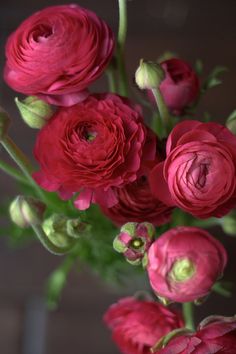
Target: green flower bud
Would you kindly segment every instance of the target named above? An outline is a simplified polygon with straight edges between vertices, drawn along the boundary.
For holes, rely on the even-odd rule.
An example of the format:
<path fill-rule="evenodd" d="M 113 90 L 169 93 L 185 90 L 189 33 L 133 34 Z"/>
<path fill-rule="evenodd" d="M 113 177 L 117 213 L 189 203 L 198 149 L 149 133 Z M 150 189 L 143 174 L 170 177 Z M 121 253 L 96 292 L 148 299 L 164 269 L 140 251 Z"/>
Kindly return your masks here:
<path fill-rule="evenodd" d="M 4 138 L 8 131 L 8 130 L 10 123 L 10 119 L 8 115 L 2 108 L 1 106 L 0 109 L 0 140 L 1 142 Z"/>
<path fill-rule="evenodd" d="M 10 215 L 12 221 L 20 227 L 22 228 L 26 228 L 32 225 L 37 225 L 41 223 L 42 221 L 44 212 L 46 207 L 45 204 L 38 200 L 31 197 L 19 196 L 18 195 L 10 205 L 9 211 Z"/>
<path fill-rule="evenodd" d="M 226 126 L 232 133 L 236 135 L 236 110 L 234 111 L 233 111 L 227 119 L 226 122 Z"/>
<path fill-rule="evenodd" d="M 227 234 L 231 236 L 235 236 L 236 238 L 236 214 L 235 212 L 231 212 L 231 213 L 227 215 L 221 219 L 221 224 L 223 231 Z"/>
<path fill-rule="evenodd" d="M 43 222 L 42 227 L 45 233 L 51 242 L 58 247 L 65 247 L 72 246 L 80 236 L 89 231 L 90 225 L 82 222 L 79 218 L 75 219 L 70 219 L 63 215 L 57 214 L 53 214 Z"/>
<path fill-rule="evenodd" d="M 146 62 L 142 59 L 141 58 L 140 63 L 140 64 L 135 74 L 135 79 L 136 83 L 140 89 L 151 89 L 159 87 L 160 83 L 164 79 L 165 75 L 163 70 L 159 64 L 155 62 L 151 62 L 151 61 Z"/>
<path fill-rule="evenodd" d="M 21 115 L 21 116 L 26 124 L 30 127 L 36 129 L 41 129 L 51 117 L 54 113 L 52 108 L 49 104 L 42 100 L 34 96 L 30 96 L 23 100 L 24 101 L 19 101 L 19 100 L 16 96 L 15 101 L 15 102 Z"/>

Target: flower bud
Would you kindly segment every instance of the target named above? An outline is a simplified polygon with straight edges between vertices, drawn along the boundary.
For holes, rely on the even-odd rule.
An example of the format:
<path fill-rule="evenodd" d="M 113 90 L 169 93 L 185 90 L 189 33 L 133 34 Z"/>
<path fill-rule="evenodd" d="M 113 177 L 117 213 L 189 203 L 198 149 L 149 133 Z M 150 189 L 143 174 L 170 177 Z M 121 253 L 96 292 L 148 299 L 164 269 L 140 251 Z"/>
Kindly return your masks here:
<path fill-rule="evenodd" d="M 18 195 L 10 205 L 9 211 L 11 219 L 15 224 L 22 228 L 26 228 L 32 225 L 36 225 L 41 223 L 42 221 L 44 212 L 46 207 L 45 204 L 38 200 L 31 197 L 19 196 Z"/>
<path fill-rule="evenodd" d="M 140 63 L 140 64 L 135 74 L 135 79 L 136 83 L 140 89 L 150 89 L 159 87 L 159 86 L 161 82 L 165 77 L 164 71 L 158 63 L 150 61 L 146 62 L 142 59 L 141 58 Z"/>
<path fill-rule="evenodd" d="M 236 214 L 235 212 L 231 212 L 231 213 L 227 215 L 220 220 L 221 222 L 221 226 L 224 232 L 229 235 L 231 236 L 235 236 L 236 238 Z"/>
<path fill-rule="evenodd" d="M 1 142 L 4 138 L 8 130 L 10 123 L 10 119 L 7 113 L 3 110 L 1 106 L 0 107 L 0 140 Z"/>
<path fill-rule="evenodd" d="M 233 111 L 227 119 L 226 122 L 226 126 L 235 136 L 236 134 L 236 110 L 234 111 Z"/>
<path fill-rule="evenodd" d="M 15 102 L 21 115 L 21 116 L 26 124 L 30 127 L 36 129 L 41 129 L 51 117 L 53 114 L 53 110 L 51 106 L 49 104 L 35 96 L 30 96 L 23 100 L 24 101 L 19 101 L 19 100 L 16 96 L 15 101 Z"/>
<path fill-rule="evenodd" d="M 141 263 L 144 258 L 145 260 L 145 255 L 151 244 L 155 232 L 155 228 L 151 223 L 145 222 L 141 223 L 129 222 L 122 226 L 119 235 L 114 239 L 113 246 L 116 251 L 120 253 L 123 253 L 127 261 L 133 265 L 137 265 Z"/>
<path fill-rule="evenodd" d="M 42 227 L 45 233 L 51 242 L 58 247 L 63 247 L 72 246 L 80 236 L 90 229 L 90 225 L 83 222 L 78 218 L 76 219 L 68 219 L 66 216 L 58 214 L 53 214 L 43 222 Z"/>

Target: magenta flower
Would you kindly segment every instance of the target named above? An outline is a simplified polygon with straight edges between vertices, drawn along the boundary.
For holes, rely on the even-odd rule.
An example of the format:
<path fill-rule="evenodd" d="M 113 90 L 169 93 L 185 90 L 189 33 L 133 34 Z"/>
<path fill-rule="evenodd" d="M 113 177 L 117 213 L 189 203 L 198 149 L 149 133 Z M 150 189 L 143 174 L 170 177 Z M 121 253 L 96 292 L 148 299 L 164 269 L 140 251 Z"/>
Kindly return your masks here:
<path fill-rule="evenodd" d="M 120 300 L 115 304 L 112 305 L 104 315 L 104 320 L 107 325 L 112 331 L 112 337 L 114 341 L 118 346 L 122 353 L 127 354 L 150 354 L 150 348 L 163 336 L 167 334 L 171 331 L 184 326 L 183 321 L 180 315 L 176 312 L 171 310 L 156 302 L 150 301 L 141 301 L 131 297 L 127 297 Z"/>
<path fill-rule="evenodd" d="M 227 262 L 227 255 L 223 245 L 206 231 L 195 227 L 179 227 L 169 230 L 160 236 L 150 247 L 148 253 L 148 263 L 147 267 L 150 283 L 154 291 L 160 297 L 171 301 L 182 302 L 187 302 L 200 299 L 207 295 L 218 278 L 222 276 L 225 267 Z"/>
<path fill-rule="evenodd" d="M 185 109 L 193 103 L 197 98 L 200 92 L 200 88 L 199 79 L 195 72 L 188 63 L 180 59 L 176 58 L 172 58 L 159 63 L 164 71 L 165 75 L 164 79 L 160 85 L 160 90 L 166 104 L 169 109 L 173 114 L 180 115 L 184 113 Z M 154 99 L 151 91 L 148 91 L 148 95 L 153 102 L 153 98 Z"/>
<path fill-rule="evenodd" d="M 61 108 L 40 131 L 38 135 L 34 152 L 36 158 L 40 164 L 41 170 L 33 175 L 40 186 L 49 191 L 58 191 L 62 197 L 69 197 L 75 192 L 80 192 L 75 204 L 78 209 L 87 209 L 92 201 L 110 207 L 118 202 L 115 189 L 123 186 L 136 180 L 145 170 L 144 163 L 155 159 L 156 151 L 156 138 L 149 128 L 145 126 L 140 111 L 126 99 L 112 94 L 104 94 L 102 95 L 91 95 L 83 102 L 68 108 Z"/>
<path fill-rule="evenodd" d="M 203 123 L 196 121 L 185 121 L 176 125 L 168 137 L 166 148 L 166 160 L 156 165 L 150 174 L 150 185 L 154 196 L 169 206 L 176 206 L 200 218 L 207 218 L 212 216 L 221 217 L 228 213 L 236 204 L 236 137 L 225 127 L 216 123 Z"/>
<path fill-rule="evenodd" d="M 152 192 L 151 192 L 148 180 L 146 176 L 142 176 L 136 180 L 136 181 L 116 190 L 118 202 L 117 204 L 110 208 L 102 207 L 102 210 L 105 215 L 113 221 L 116 225 L 120 226 L 125 223 L 130 221 L 135 222 L 142 222 L 146 221 L 152 223 L 156 226 L 159 226 L 168 222 L 169 222 L 171 214 L 172 209 L 164 204 L 159 200 L 153 196 Z"/>
<path fill-rule="evenodd" d="M 181 336 L 177 337 L 170 341 L 166 347 L 158 351 L 159 354 L 218 354 L 236 354 L 236 317 L 230 317 L 212 316 L 207 318 L 200 324 L 196 333 Z"/>
<path fill-rule="evenodd" d="M 48 101 L 49 103 L 64 106 L 70 106 L 75 104 L 84 99 L 88 96 L 87 87 L 101 75 L 112 57 L 114 46 L 114 36 L 107 24 L 94 13 L 75 4 L 70 5 L 54 6 L 49 7 L 37 12 L 25 20 L 9 38 L 6 47 L 6 56 L 7 60 L 4 74 L 5 80 L 10 87 L 19 92 L 29 95 L 37 95 Z"/>

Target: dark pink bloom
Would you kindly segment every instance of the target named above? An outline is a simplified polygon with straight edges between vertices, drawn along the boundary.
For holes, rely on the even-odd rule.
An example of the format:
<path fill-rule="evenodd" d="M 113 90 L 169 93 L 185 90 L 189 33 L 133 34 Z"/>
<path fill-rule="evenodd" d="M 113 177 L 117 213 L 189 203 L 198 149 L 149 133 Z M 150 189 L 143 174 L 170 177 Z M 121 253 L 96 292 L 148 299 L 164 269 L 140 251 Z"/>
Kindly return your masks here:
<path fill-rule="evenodd" d="M 150 301 L 141 301 L 131 297 L 121 299 L 118 303 L 111 306 L 105 314 L 104 319 L 107 325 L 112 331 L 112 337 L 115 342 L 123 354 L 150 354 L 150 348 L 163 336 L 175 329 L 183 327 L 183 321 L 180 315 L 156 302 Z"/>
<path fill-rule="evenodd" d="M 177 206 L 199 218 L 207 218 L 212 216 L 221 217 L 228 213 L 236 204 L 236 137 L 225 127 L 216 123 L 202 123 L 198 121 L 185 121 L 176 125 L 168 137 L 166 149 L 166 160 L 156 165 L 150 174 L 150 185 L 154 196 L 169 206 Z"/>
<path fill-rule="evenodd" d="M 91 202 L 112 206 L 118 201 L 112 187 L 120 188 L 127 184 L 136 180 L 145 170 L 145 163 L 155 159 L 156 149 L 156 137 L 144 124 L 140 111 L 127 100 L 113 94 L 91 95 L 81 103 L 68 108 L 61 108 L 42 129 L 38 135 L 35 147 L 35 156 L 40 164 L 41 170 L 34 175 L 37 182 L 45 189 L 49 191 L 58 191 L 62 197 L 69 197 L 75 192 L 81 192 L 74 205 L 80 209 L 87 209 Z"/>
<path fill-rule="evenodd" d="M 160 354 L 216 354 L 236 354 L 236 316 L 230 318 L 217 316 L 211 316 L 203 321 L 200 325 L 196 333 L 177 337 L 170 341 L 166 347 L 157 352 Z"/>
<path fill-rule="evenodd" d="M 148 265 L 147 267 L 150 283 L 153 289 L 158 296 L 165 298 L 171 301 L 182 302 L 187 302 L 199 299 L 207 295 L 218 278 L 222 276 L 225 267 L 227 262 L 227 255 L 223 245 L 206 231 L 195 227 L 178 227 L 169 230 L 160 236 L 150 247 L 148 253 Z"/>
<path fill-rule="evenodd" d="M 171 213 L 172 208 L 168 207 L 159 200 L 153 196 L 152 192 L 151 192 L 148 180 L 146 176 L 141 176 L 139 179 L 132 183 L 128 184 L 122 188 L 117 189 L 117 193 L 118 203 L 110 208 L 102 207 L 102 210 L 105 215 L 113 221 L 116 225 L 120 226 L 127 222 L 131 221 L 138 222 L 142 222 L 147 221 L 157 226 L 167 223 L 170 219 Z"/>
<path fill-rule="evenodd" d="M 86 98 L 88 94 L 86 90 L 89 85 L 101 75 L 112 56 L 114 45 L 114 37 L 112 32 L 105 22 L 94 13 L 77 5 L 73 5 L 52 6 L 37 12 L 24 21 L 15 32 L 12 33 L 7 42 L 6 49 L 6 56 L 7 60 L 4 75 L 6 81 L 10 87 L 19 92 L 29 95 L 36 95 L 41 97 L 50 103 L 63 106 L 70 106 Z"/>
<path fill-rule="evenodd" d="M 165 79 L 161 82 L 160 86 L 160 90 L 163 96 L 165 102 L 171 112 L 178 115 L 184 113 L 184 110 L 196 100 L 199 94 L 200 89 L 199 80 L 196 74 L 189 64 L 184 61 L 180 59 L 174 58 L 161 62 L 161 66 L 165 73 Z"/>

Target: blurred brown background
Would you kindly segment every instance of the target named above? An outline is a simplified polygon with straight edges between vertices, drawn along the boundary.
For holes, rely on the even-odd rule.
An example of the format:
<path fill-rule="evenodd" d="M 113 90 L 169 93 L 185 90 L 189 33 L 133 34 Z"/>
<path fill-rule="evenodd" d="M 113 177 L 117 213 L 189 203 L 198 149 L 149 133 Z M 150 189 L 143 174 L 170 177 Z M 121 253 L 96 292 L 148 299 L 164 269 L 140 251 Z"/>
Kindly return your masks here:
<path fill-rule="evenodd" d="M 0 239 L 0 354 L 112 354 L 119 353 L 111 341 L 109 332 L 104 328 L 101 318 L 107 307 L 125 292 L 118 293 L 104 284 L 94 275 L 89 272 L 75 273 L 71 274 L 59 308 L 56 312 L 46 313 L 42 300 L 45 279 L 60 261 L 57 257 L 50 255 L 38 244 L 16 250 L 8 247 L 6 239 Z M 127 65 L 131 81 L 140 58 L 155 59 L 165 51 L 170 50 L 178 53 L 180 57 L 192 63 L 199 58 L 203 60 L 206 74 L 216 63 L 226 66 L 230 69 L 224 76 L 224 85 L 212 89 L 202 101 L 199 111 L 199 115 L 206 111 L 210 112 L 215 119 L 222 122 L 236 107 L 236 0 L 210 0 L 206 1 L 196 0 L 128 0 L 129 24 L 127 47 Z M 22 20 L 37 10 L 50 5 L 71 2 L 67 1 L 41 0 L 8 0 L 1 3 L 0 20 L 0 60 L 1 72 L 4 62 L 4 46 L 6 38 Z M 13 103 L 14 94 L 1 79 L 0 94 L 0 103 L 14 116 L 10 134 L 30 157 L 36 133 L 23 125 Z M 115 32 L 118 23 L 117 0 L 81 0 L 79 4 L 94 11 L 108 22 Z M 235 297 L 229 300 L 213 294 L 208 301 L 198 309 L 198 319 L 202 319 L 205 315 L 215 313 L 228 315 L 236 313 Z M 236 239 L 224 236 L 224 241 L 229 251 L 230 259 L 226 278 L 234 280 L 236 261 Z M 1 198 L 5 200 L 14 196 L 16 192 L 16 185 L 6 176 L 0 173 Z M 106 81 L 103 77 L 93 88 L 98 91 L 106 90 Z M 132 285 L 130 290 L 126 289 L 126 293 L 131 293 Z M 2 219 L 2 225 L 8 222 Z"/>

